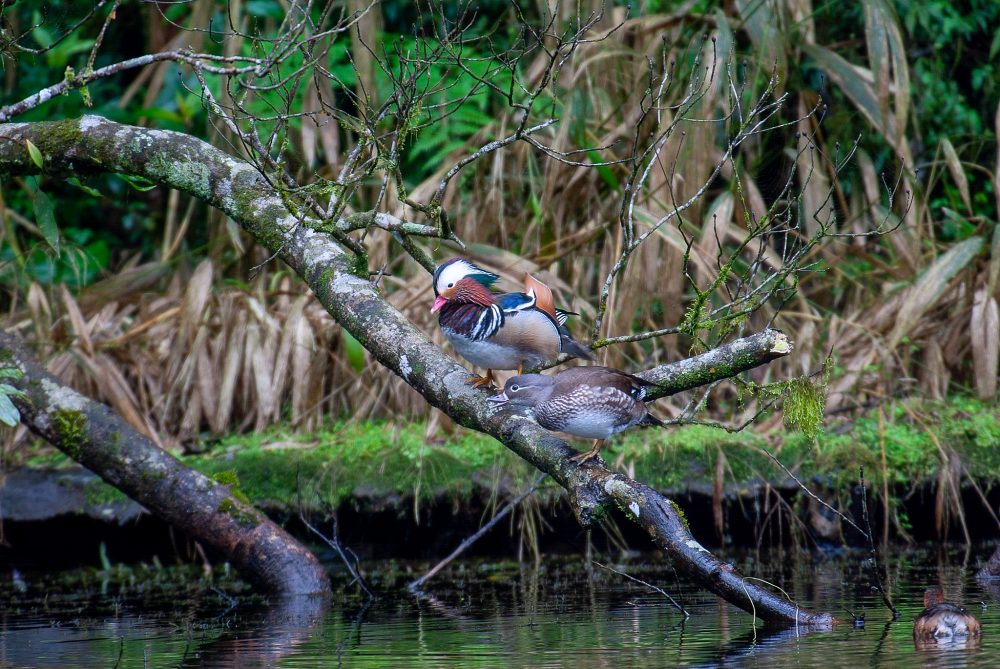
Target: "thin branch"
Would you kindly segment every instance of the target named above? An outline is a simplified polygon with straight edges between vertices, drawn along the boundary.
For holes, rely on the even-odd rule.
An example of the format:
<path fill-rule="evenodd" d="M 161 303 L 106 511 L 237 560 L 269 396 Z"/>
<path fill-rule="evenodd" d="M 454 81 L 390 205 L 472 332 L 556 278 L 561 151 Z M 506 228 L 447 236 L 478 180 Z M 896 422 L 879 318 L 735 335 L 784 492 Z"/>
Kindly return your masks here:
<path fill-rule="evenodd" d="M 168 61 L 183 62 L 193 65 L 197 64 L 206 71 L 218 74 L 234 74 L 245 71 L 253 71 L 255 66 L 251 65 L 245 66 L 221 67 L 207 64 L 203 61 L 254 63 L 259 62 L 255 59 L 240 57 L 224 57 L 190 53 L 185 51 L 167 51 L 142 56 L 126 60 L 91 71 L 76 73 L 68 72 L 63 81 L 42 89 L 18 102 L 0 108 L 0 122 L 5 122 L 58 96 L 71 90 L 83 88 L 93 81 L 111 76 L 126 70 L 142 67 L 159 62 Z"/>
<path fill-rule="evenodd" d="M 409 583 L 407 587 L 412 591 L 418 591 L 425 583 L 487 533 L 501 520 L 526 499 L 535 492 L 548 475 L 543 473 L 537 476 L 533 483 L 527 490 L 510 501 L 486 523 L 473 534 L 464 540 L 447 556 L 435 565 L 423 575 Z"/>
<path fill-rule="evenodd" d="M 877 554 L 870 522 L 867 504 L 867 490 L 864 477 L 864 465 L 859 466 L 859 474 L 861 490 L 862 515 L 867 529 L 863 534 L 867 540 L 871 562 L 871 569 L 875 579 L 876 587 L 882 598 L 883 602 L 892 613 L 894 620 L 899 618 L 901 614 L 894 606 L 884 586 L 878 565 Z M 888 523 L 888 517 L 883 521 Z"/>
<path fill-rule="evenodd" d="M 463 158 L 450 168 L 441 180 L 431 200 L 431 207 L 439 206 L 443 198 L 445 190 L 450 182 L 462 168 L 480 158 L 500 149 L 556 123 L 559 119 L 550 119 L 526 129 L 520 128 L 510 136 L 487 143 L 475 152 Z"/>
<path fill-rule="evenodd" d="M 351 560 L 346 551 L 339 541 L 336 517 L 334 513 L 332 524 L 331 535 L 328 537 L 315 528 L 306 518 L 304 513 L 300 512 L 299 517 L 308 530 L 309 530 L 336 552 L 352 577 L 354 582 L 357 582 L 370 601 L 376 597 L 356 565 L 356 556 L 354 561 Z"/>
<path fill-rule="evenodd" d="M 678 610 L 686 619 L 690 618 L 690 613 L 668 593 L 659 587 L 633 576 L 609 566 L 600 563 L 595 560 L 591 560 L 592 563 L 600 568 L 623 577 L 627 579 L 640 584 L 660 594 L 666 598 L 672 606 Z"/>

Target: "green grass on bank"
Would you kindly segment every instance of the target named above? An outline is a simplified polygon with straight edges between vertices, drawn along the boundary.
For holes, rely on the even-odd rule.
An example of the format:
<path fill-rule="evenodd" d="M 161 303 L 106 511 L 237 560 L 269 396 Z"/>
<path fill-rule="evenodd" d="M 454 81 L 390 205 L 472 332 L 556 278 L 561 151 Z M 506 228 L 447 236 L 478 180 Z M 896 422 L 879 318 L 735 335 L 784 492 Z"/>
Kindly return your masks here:
<path fill-rule="evenodd" d="M 860 467 L 864 467 L 866 480 L 880 483 L 885 475 L 890 485 L 926 482 L 937 477 L 942 462 L 957 454 L 973 477 L 988 483 L 1000 479 L 1000 406 L 965 398 L 952 398 L 943 402 L 894 402 L 874 412 L 830 425 L 812 441 L 799 432 L 779 431 L 766 436 L 749 431 L 730 433 L 710 427 L 690 426 L 673 430 L 659 438 L 645 433 L 631 433 L 621 442 L 620 452 L 636 452 L 635 476 L 659 488 L 681 489 L 687 485 L 708 483 L 712 478 L 720 452 L 725 458 L 727 483 L 765 480 L 776 484 L 788 477 L 764 451 L 772 453 L 801 480 L 819 480 L 837 489 L 858 480 Z"/>
<path fill-rule="evenodd" d="M 726 483 L 783 482 L 787 477 L 764 452 L 770 451 L 803 481 L 818 481 L 838 490 L 857 480 L 860 465 L 865 467 L 867 481 L 880 484 L 884 473 L 890 485 L 922 483 L 937 478 L 941 463 L 958 456 L 971 475 L 988 484 L 1000 479 L 1000 407 L 964 398 L 953 398 L 944 402 L 897 402 L 862 417 L 831 425 L 813 441 L 796 432 L 780 432 L 765 436 L 749 431 L 734 433 L 704 426 L 635 430 L 618 439 L 605 457 L 609 462 L 622 461 L 638 479 L 665 491 L 710 486 L 721 454 L 725 459 Z M 402 501 L 419 504 L 432 498 L 466 499 L 476 487 L 518 491 L 533 477 L 532 469 L 490 437 L 465 430 L 427 442 L 424 423 L 333 423 L 320 432 L 299 435 L 280 425 L 258 434 L 232 436 L 212 445 L 204 454 L 185 456 L 185 462 L 225 483 L 237 476 L 241 490 L 255 503 L 274 507 L 324 509 L 349 501 L 378 504 Z M 91 502 L 111 501 L 118 493 L 103 484 L 95 484 Z M 30 459 L 33 466 L 52 466 L 66 461 L 63 456 Z"/>

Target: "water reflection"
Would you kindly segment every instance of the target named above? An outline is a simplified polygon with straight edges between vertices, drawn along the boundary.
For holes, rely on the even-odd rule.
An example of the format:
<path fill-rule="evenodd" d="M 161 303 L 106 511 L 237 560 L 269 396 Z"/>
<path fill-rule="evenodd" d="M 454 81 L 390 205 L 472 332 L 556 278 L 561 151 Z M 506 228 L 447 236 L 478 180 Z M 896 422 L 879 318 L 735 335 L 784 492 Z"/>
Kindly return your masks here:
<path fill-rule="evenodd" d="M 329 597 L 301 596 L 282 599 L 271 602 L 263 615 L 244 630 L 238 628 L 224 633 L 217 638 L 201 645 L 185 655 L 177 667 L 210 667 L 220 669 L 256 669 L 276 666 L 281 659 L 293 654 L 315 634 L 330 609 L 331 601 Z M 344 640 L 345 647 L 350 641 L 349 637 Z"/>
<path fill-rule="evenodd" d="M 699 668 L 704 667 L 735 666 L 755 662 L 765 662 L 772 666 L 791 666 L 798 663 L 788 662 L 789 656 L 793 656 L 799 652 L 799 644 L 806 635 L 828 633 L 823 631 L 798 629 L 792 627 L 781 629 L 751 630 L 729 641 L 710 661 L 689 666 Z"/>
<path fill-rule="evenodd" d="M 0 592 L 9 604 L 0 619 L 0 666 L 149 667 L 482 667 L 515 666 L 623 669 L 627 667 L 823 667 L 896 666 L 993 667 L 1000 656 L 999 607 L 992 605 L 982 612 L 983 636 L 978 646 L 915 647 L 912 635 L 913 618 L 922 608 L 922 590 L 929 582 L 943 585 L 950 598 L 970 606 L 989 595 L 969 577 L 961 561 L 926 555 L 900 555 L 888 565 L 887 588 L 903 615 L 893 623 L 854 556 L 820 557 L 788 554 L 786 559 L 732 558 L 741 571 L 769 580 L 808 607 L 834 611 L 865 611 L 868 625 L 859 629 L 845 625 L 828 632 L 765 628 L 746 613 L 725 604 L 679 579 L 670 567 L 654 558 L 613 565 L 665 589 L 692 614 L 687 621 L 661 596 L 603 570 L 584 570 L 577 558 L 549 559 L 540 568 L 463 562 L 418 597 L 394 588 L 405 580 L 394 565 L 385 568 L 376 583 L 382 592 L 395 592 L 370 604 L 352 597 L 269 601 L 241 598 L 235 609 L 210 591 L 173 599 L 125 594 L 54 599 L 27 580 L 28 593 Z"/>

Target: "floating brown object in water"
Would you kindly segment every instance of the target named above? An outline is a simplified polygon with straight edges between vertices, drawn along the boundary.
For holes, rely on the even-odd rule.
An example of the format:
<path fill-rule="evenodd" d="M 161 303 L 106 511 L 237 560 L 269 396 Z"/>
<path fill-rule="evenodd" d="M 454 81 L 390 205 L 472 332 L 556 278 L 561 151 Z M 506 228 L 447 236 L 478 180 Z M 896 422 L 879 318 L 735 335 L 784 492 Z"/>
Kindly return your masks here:
<path fill-rule="evenodd" d="M 941 587 L 934 586 L 926 589 L 924 595 L 925 608 L 914 620 L 914 640 L 918 649 L 941 645 L 968 647 L 978 646 L 981 629 L 979 621 L 959 605 L 945 601 Z"/>

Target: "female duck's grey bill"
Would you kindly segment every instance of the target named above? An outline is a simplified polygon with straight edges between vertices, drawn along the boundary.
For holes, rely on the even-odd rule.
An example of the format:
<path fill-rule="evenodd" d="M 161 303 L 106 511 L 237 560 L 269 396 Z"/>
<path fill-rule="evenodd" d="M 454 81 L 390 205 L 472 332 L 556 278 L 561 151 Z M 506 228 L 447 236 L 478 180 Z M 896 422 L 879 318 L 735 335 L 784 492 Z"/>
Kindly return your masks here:
<path fill-rule="evenodd" d="M 502 392 L 498 395 L 489 397 L 486 401 L 500 405 L 504 404 L 509 401 L 509 398 L 507 397 L 505 392 Z"/>

